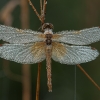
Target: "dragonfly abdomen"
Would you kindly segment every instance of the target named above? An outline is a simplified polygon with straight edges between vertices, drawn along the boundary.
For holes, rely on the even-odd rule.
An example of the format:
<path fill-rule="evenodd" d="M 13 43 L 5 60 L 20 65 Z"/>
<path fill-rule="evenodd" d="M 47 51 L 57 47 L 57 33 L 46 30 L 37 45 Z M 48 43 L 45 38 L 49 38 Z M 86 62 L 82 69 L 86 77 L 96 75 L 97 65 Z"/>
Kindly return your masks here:
<path fill-rule="evenodd" d="M 46 49 L 46 64 L 47 68 L 46 66 L 47 72 L 47 81 L 48 79 L 47 83 L 49 92 L 52 92 L 52 85 L 51 72 L 51 60 L 52 50 L 52 46 L 48 46 L 47 44 Z"/>

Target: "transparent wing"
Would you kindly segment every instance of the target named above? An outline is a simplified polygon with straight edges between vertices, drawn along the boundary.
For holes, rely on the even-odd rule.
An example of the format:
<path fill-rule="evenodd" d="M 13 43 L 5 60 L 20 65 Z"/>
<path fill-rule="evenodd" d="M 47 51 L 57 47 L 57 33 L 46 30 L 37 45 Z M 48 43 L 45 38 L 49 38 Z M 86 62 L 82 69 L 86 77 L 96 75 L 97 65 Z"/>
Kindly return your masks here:
<path fill-rule="evenodd" d="M 58 32 L 58 34 L 54 34 L 53 42 L 54 41 L 61 42 L 70 44 L 79 45 L 85 45 L 90 44 L 94 42 L 96 42 L 100 40 L 100 28 L 98 27 L 92 27 L 94 28 L 89 28 L 78 31 L 66 31 Z"/>
<path fill-rule="evenodd" d="M 0 25 L 0 39 L 10 43 L 26 43 L 33 42 L 42 41 L 45 39 L 39 35 L 43 34 L 40 32 L 38 32 L 30 30 L 23 30 L 11 27 L 2 25 Z"/>
<path fill-rule="evenodd" d="M 38 41 L 38 43 L 23 45 L 25 44 L 4 44 L 4 45 L 0 47 L 0 57 L 5 59 L 13 61 L 24 64 L 28 64 L 37 63 L 43 61 L 45 58 L 45 47 L 44 43 L 40 42 L 40 44 Z"/>
<path fill-rule="evenodd" d="M 93 49 L 89 46 L 71 46 L 55 42 L 53 43 L 52 54 L 52 59 L 63 64 L 67 64 L 71 65 L 83 63 L 91 61 L 95 59 L 96 59 L 96 58 L 99 54 L 97 50 L 95 49 Z"/>

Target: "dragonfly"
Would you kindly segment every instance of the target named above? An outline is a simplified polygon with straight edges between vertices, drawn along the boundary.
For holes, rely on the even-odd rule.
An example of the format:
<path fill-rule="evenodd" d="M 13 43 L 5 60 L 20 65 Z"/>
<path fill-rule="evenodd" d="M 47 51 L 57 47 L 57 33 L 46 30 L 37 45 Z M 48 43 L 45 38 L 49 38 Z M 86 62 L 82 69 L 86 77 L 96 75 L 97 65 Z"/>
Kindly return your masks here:
<path fill-rule="evenodd" d="M 47 83 L 49 92 L 52 92 L 51 66 L 51 58 L 55 61 L 62 63 L 60 64 L 74 65 L 88 62 L 96 59 L 99 54 L 99 53 L 96 49 L 91 47 L 92 46 L 85 46 L 95 42 L 96 42 L 100 40 L 100 28 L 98 27 L 94 27 L 81 30 L 77 31 L 73 30 L 74 31 L 67 31 L 53 32 L 53 25 L 50 23 L 44 23 L 41 28 L 43 30 L 39 32 L 38 31 L 34 31 L 29 29 L 21 29 L 10 27 L 11 26 L 0 25 L 0 40 L 2 40 L 7 42 L 9 43 L 6 43 L 1 46 L 0 47 L 0 57 L 8 60 L 23 64 L 32 64 L 41 62 L 46 59 L 47 78 Z"/>

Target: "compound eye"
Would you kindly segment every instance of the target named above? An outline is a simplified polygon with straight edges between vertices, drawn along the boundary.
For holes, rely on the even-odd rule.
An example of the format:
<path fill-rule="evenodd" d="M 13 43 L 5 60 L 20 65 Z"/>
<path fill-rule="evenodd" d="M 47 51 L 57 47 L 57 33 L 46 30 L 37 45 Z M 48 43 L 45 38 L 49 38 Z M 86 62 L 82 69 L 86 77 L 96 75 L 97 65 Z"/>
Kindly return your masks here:
<path fill-rule="evenodd" d="M 49 25 L 50 29 L 53 29 L 53 27 L 54 29 L 53 24 L 50 23 Z"/>
<path fill-rule="evenodd" d="M 50 23 L 44 23 L 42 26 L 42 30 L 45 30 L 46 28 L 53 29 L 53 25 Z"/>

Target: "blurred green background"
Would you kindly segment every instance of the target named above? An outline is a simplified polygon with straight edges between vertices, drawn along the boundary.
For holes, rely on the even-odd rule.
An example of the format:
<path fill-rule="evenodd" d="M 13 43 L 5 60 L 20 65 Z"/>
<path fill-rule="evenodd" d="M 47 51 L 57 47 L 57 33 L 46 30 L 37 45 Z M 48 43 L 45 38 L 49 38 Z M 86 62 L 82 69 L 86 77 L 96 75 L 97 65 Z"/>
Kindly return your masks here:
<path fill-rule="evenodd" d="M 64 65 L 57 62 L 52 61 L 52 74 L 53 92 L 51 93 L 48 92 L 47 84 L 46 69 L 46 65 L 45 61 L 42 62 L 41 75 L 40 95 L 40 100 L 96 100 L 100 100 L 100 92 L 92 83 L 83 73 L 80 69 L 76 67 L 76 99 L 75 98 L 75 66 Z M 65 30 L 79 30 L 96 26 L 100 26 L 100 0 L 48 0 L 46 14 L 46 22 L 51 22 L 54 26 L 54 32 Z M 0 58 L 0 100 L 22 100 L 22 83 L 15 80 L 11 79 L 6 75 L 4 74 L 3 67 L 3 59 Z M 86 71 L 95 81 L 100 87 L 100 55 L 96 60 L 87 63 L 81 64 L 81 65 Z M 30 100 L 35 100 L 36 81 L 37 73 L 37 64 L 32 64 L 30 68 L 31 72 L 31 87 L 32 93 L 31 91 L 32 99 Z M 29 5 L 30 14 L 29 12 L 30 19 L 29 26 L 30 24 L 30 29 L 34 30 L 38 30 L 41 24 L 34 12 L 33 10 Z M 14 27 L 21 28 L 20 13 L 20 5 L 16 6 L 12 13 L 13 18 L 13 22 L 12 26 Z M 9 67 L 12 72 L 19 75 L 22 75 L 22 65 L 14 62 L 10 62 L 10 66 Z M 11 0 L 0 0 L 0 11 L 7 3 Z M 34 4 L 38 11 L 40 11 L 39 2 L 39 0 L 31 0 Z M 98 43 L 93 43 L 91 46 L 95 47 L 100 53 L 100 42 L 96 42 Z M 1 24 L 5 24 L 2 22 L 1 20 Z"/>

